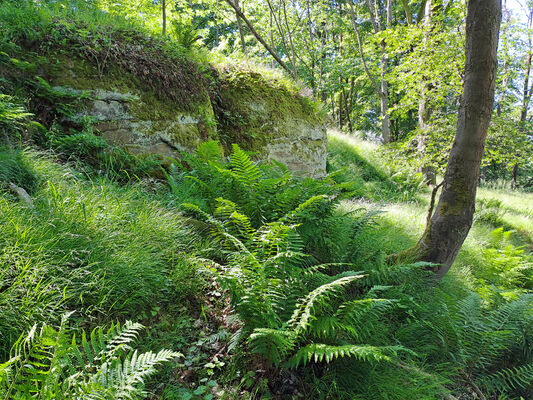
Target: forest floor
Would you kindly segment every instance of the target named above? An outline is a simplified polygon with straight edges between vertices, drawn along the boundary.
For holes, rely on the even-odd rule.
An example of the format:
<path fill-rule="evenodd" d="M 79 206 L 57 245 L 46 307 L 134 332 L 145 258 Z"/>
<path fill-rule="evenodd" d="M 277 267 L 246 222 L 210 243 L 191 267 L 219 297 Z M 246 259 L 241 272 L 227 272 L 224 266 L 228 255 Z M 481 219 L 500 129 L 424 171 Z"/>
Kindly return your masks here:
<path fill-rule="evenodd" d="M 475 222 L 455 264 L 446 277 L 438 284 L 432 300 L 420 295 L 405 282 L 397 294 L 407 302 L 386 322 L 379 318 L 371 340 L 400 343 L 428 357 L 417 365 L 429 364 L 433 375 L 418 371 L 418 367 L 368 369 L 364 363 L 359 365 L 363 386 L 332 393 L 326 375 L 315 381 L 300 370 L 300 375 L 282 374 L 279 381 L 271 382 L 274 369 L 265 369 L 245 347 L 231 350 L 231 337 L 239 327 L 226 292 L 219 285 L 213 263 L 206 263 L 206 259 L 221 260 L 224 253 L 213 240 L 199 235 L 179 206 L 193 198 L 201 202 L 203 197 L 181 184 L 184 173 L 168 177 L 168 182 L 144 179 L 121 183 L 86 172 L 82 160 L 65 164 L 49 153 L 28 148 L 22 151 L 0 150 L 0 180 L 14 180 L 30 192 L 35 206 L 29 207 L 5 190 L 0 198 L 0 260 L 8 267 L 1 271 L 0 289 L 0 363 L 7 360 L 11 344 L 34 324 L 56 324 L 61 313 L 75 311 L 69 318 L 71 331 L 89 330 L 116 321 L 135 320 L 147 327 L 136 346 L 143 351 L 165 348 L 180 352 L 178 360 L 165 366 L 147 385 L 155 398 L 169 400 L 227 398 L 272 398 L 264 393 L 276 393 L 276 387 L 296 385 L 304 398 L 413 399 L 439 399 L 449 390 L 465 394 L 458 371 L 475 367 L 466 349 L 451 343 L 430 351 L 417 332 L 410 332 L 435 314 L 431 307 L 451 306 L 473 293 L 496 311 L 501 298 L 511 301 L 528 292 L 532 283 L 533 193 L 483 187 L 479 189 Z M 354 221 L 367 215 L 372 220 L 357 235 L 354 244 L 345 237 L 333 237 L 342 257 L 349 250 L 357 270 L 378 268 L 380 258 L 413 245 L 424 229 L 431 189 L 416 183 L 418 178 L 403 166 L 386 164 L 378 145 L 330 131 L 328 167 L 339 179 L 350 183 L 352 195 L 341 200 L 335 212 L 337 216 L 354 215 Z M 429 342 L 452 339 L 425 332 Z M 450 362 L 457 363 L 456 369 L 445 371 Z M 462 316 L 460 309 L 449 315 Z M 452 329 L 457 335 L 461 322 Z M 406 379 L 411 383 L 401 390 Z"/>

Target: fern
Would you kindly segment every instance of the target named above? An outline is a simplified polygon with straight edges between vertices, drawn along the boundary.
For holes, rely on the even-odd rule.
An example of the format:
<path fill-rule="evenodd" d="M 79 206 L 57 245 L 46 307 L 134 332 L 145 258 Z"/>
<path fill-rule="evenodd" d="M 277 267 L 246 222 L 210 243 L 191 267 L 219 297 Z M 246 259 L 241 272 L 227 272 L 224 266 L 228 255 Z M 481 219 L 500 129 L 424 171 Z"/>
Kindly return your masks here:
<path fill-rule="evenodd" d="M 380 347 L 365 345 L 344 345 L 338 346 L 322 344 L 311 344 L 302 348 L 290 359 L 286 363 L 286 367 L 296 367 L 302 364 L 305 365 L 310 361 L 319 362 L 324 362 L 329 363 L 335 359 L 343 357 L 353 357 L 361 361 L 368 362 L 375 361 L 379 362 L 384 361 L 391 361 L 393 357 L 397 356 L 398 352 L 405 350 L 403 347 L 395 346 Z"/>
<path fill-rule="evenodd" d="M 526 388 L 532 384 L 533 380 L 533 363 L 531 364 L 524 365 L 517 367 L 503 369 L 487 376 L 482 378 L 480 381 L 481 385 L 493 393 L 500 393 L 507 392 L 521 388 Z"/>
<path fill-rule="evenodd" d="M 208 141 L 200 144 L 197 148 L 195 152 L 196 157 L 200 160 L 207 163 L 212 162 L 216 162 L 221 161 L 224 155 L 224 152 L 222 147 L 218 141 Z"/>
<path fill-rule="evenodd" d="M 533 336 L 530 328 L 533 323 L 533 295 L 529 294 L 522 295 L 512 301 L 503 301 L 499 304 L 486 304 L 476 292 L 471 292 L 461 300 L 450 299 L 451 304 L 446 304 L 442 300 L 438 302 L 438 310 L 428 310 L 428 314 L 412 322 L 408 329 L 416 345 L 430 355 L 430 357 L 448 363 L 447 372 L 458 381 L 470 388 L 475 387 L 486 395 L 487 399 L 490 395 L 519 393 L 533 383 L 533 359 L 530 349 Z M 432 343 L 420 343 L 425 338 L 431 338 Z"/>
<path fill-rule="evenodd" d="M 325 305 L 329 299 L 340 291 L 345 286 L 364 277 L 363 275 L 355 275 L 341 278 L 330 283 L 321 286 L 309 293 L 296 310 L 288 324 L 297 332 L 305 331 L 309 325 L 309 321 L 312 317 L 313 311 L 317 304 L 321 305 Z"/>
<path fill-rule="evenodd" d="M 270 362 L 275 365 L 278 365 L 285 360 L 287 356 L 294 348 L 296 344 L 297 335 L 291 331 L 285 331 L 263 328 L 258 328 L 250 335 L 249 340 L 252 352 L 261 355 Z"/>
<path fill-rule="evenodd" d="M 196 158 L 187 161 L 193 168 L 190 175 L 207 199 L 208 207 L 202 208 L 200 202 L 181 205 L 185 213 L 200 224 L 220 249 L 216 262 L 220 271 L 219 282 L 227 290 L 241 325 L 230 341 L 229 348 L 234 349 L 245 341 L 253 353 L 261 356 L 268 365 L 294 367 L 311 362 L 333 362 L 341 357 L 365 362 L 381 362 L 394 360 L 400 351 L 409 353 L 403 346 L 379 346 L 371 335 L 397 302 L 377 296 L 391 286 L 397 278 L 410 279 L 420 270 L 419 265 L 367 272 L 352 272 L 350 263 L 319 263 L 323 254 L 327 260 L 342 260 L 342 248 L 333 235 L 342 228 L 353 237 L 372 221 L 373 214 L 362 213 L 365 218 L 357 222 L 352 213 L 337 214 L 339 188 L 327 179 L 323 182 L 293 177 L 287 170 L 275 165 L 261 165 L 253 162 L 247 153 L 234 144 L 229 164 L 219 161 L 214 144 L 209 144 L 212 150 L 200 149 Z"/>
<path fill-rule="evenodd" d="M 75 334 L 70 339 L 65 325 L 66 317 L 57 330 L 44 324 L 40 329 L 35 324 L 28 333 L 20 337 L 13 347 L 13 355 L 7 363 L 0 365 L 0 394 L 6 398 L 49 398 L 68 399 L 72 398 L 97 399 L 134 399 L 146 394 L 143 388 L 145 378 L 155 373 L 155 366 L 181 355 L 169 350 L 162 350 L 157 353 L 132 351 L 131 345 L 137 337 L 142 325 L 128 321 L 124 325 L 116 324 L 105 332 L 101 327 L 92 331 L 89 336 L 82 332 L 81 343 L 77 343 Z"/>

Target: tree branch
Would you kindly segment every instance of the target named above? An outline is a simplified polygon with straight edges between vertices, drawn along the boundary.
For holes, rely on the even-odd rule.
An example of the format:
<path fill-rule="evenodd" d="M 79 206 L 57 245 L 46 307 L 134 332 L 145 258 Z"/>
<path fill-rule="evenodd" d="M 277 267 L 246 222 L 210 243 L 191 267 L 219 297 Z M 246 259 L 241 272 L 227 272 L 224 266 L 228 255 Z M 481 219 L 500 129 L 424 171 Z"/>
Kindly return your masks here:
<path fill-rule="evenodd" d="M 273 50 L 257 32 L 251 23 L 247 18 L 241 11 L 239 6 L 235 4 L 232 0 L 225 0 L 234 10 L 237 16 L 241 18 L 245 23 L 248 27 L 250 31 L 254 36 L 264 47 L 272 56 L 276 60 L 280 66 L 288 72 L 292 76 L 296 78 L 295 71 L 291 70 L 281 59 L 277 53 Z"/>
<path fill-rule="evenodd" d="M 369 70 L 365 60 L 363 51 L 361 37 L 357 25 L 356 20 L 355 13 L 352 2 L 349 0 L 351 18 L 353 27 L 356 33 L 358 44 L 359 49 L 360 57 L 362 61 L 364 69 L 371 82 L 375 90 L 380 96 L 384 96 L 380 88 Z"/>

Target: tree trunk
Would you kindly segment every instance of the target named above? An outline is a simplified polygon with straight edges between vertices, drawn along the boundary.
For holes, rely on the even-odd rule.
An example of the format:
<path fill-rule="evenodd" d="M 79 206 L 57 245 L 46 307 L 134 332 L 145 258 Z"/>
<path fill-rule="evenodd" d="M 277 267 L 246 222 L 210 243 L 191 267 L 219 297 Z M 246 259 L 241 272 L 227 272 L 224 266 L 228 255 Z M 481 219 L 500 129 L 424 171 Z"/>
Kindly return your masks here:
<path fill-rule="evenodd" d="M 529 12 L 528 19 L 528 53 L 525 68 L 525 73 L 523 89 L 523 94 L 522 107 L 520 121 L 525 122 L 527 118 L 528 109 L 533 90 L 533 82 L 530 89 L 528 87 L 530 78 L 530 74 L 532 65 L 533 53 L 532 38 L 533 18 L 533 5 Z"/>
<path fill-rule="evenodd" d="M 422 84 L 420 94 L 418 116 L 418 122 L 420 133 L 418 136 L 417 150 L 423 163 L 419 168 L 418 171 L 424 175 L 425 183 L 429 185 L 436 185 L 436 172 L 435 167 L 427 164 L 425 160 L 427 136 L 430 127 L 429 122 L 432 112 L 432 110 L 427 101 L 430 88 L 427 82 L 427 77 L 423 75 L 421 78 Z M 424 17 L 422 23 L 422 25 L 425 30 L 423 41 L 424 48 L 427 48 L 429 39 L 431 32 L 433 4 L 432 0 L 427 0 L 425 4 Z"/>
<path fill-rule="evenodd" d="M 360 57 L 365 71 L 374 88 L 380 99 L 380 108 L 382 140 L 385 144 L 391 142 L 390 125 L 390 121 L 388 113 L 388 87 L 386 79 L 387 65 L 388 61 L 385 50 L 386 44 L 382 40 L 381 47 L 382 56 L 381 61 L 381 69 L 380 84 L 377 83 L 367 65 L 363 52 L 362 42 L 356 20 L 357 20 L 352 1 L 349 2 L 352 25 L 356 34 Z M 378 33 L 381 31 L 381 23 L 379 19 L 379 15 L 375 18 L 371 1 L 367 0 L 367 4 L 369 8 L 371 23 L 375 32 Z M 390 27 L 392 20 L 392 0 L 387 0 L 387 27 Z M 377 3 L 375 3 L 376 11 L 377 13 Z"/>
<path fill-rule="evenodd" d="M 166 0 L 162 0 L 162 33 L 164 37 L 166 34 Z"/>
<path fill-rule="evenodd" d="M 246 55 L 246 46 L 245 42 L 243 29 L 242 24 L 242 22 L 238 14 L 236 12 L 236 17 L 238 28 L 240 38 L 241 46 L 244 55 L 245 53 Z M 238 8 L 239 6 L 239 0 L 235 0 L 235 3 Z"/>
<path fill-rule="evenodd" d="M 527 58 L 525 70 L 525 75 L 523 89 L 523 94 L 521 114 L 520 121 L 525 122 L 527 119 L 527 114 L 530 100 L 531 96 L 531 91 L 529 88 L 529 81 L 532 61 L 533 55 L 530 49 L 530 51 Z M 533 89 L 533 84 L 532 87 Z"/>
<path fill-rule="evenodd" d="M 512 189 L 516 189 L 517 185 L 518 171 L 519 167 L 518 163 L 515 163 L 513 166 L 511 177 L 511 185 Z"/>
<path fill-rule="evenodd" d="M 388 83 L 386 79 L 386 75 L 388 67 L 388 59 L 386 55 L 386 45 L 385 40 L 382 40 L 381 45 L 382 54 L 381 65 L 381 85 L 380 106 L 382 126 L 382 139 L 384 144 L 391 143 L 390 125 L 390 121 L 388 107 Z M 387 0 L 387 16 L 385 29 L 388 29 L 392 23 L 392 0 Z M 377 13 L 377 1 L 376 4 L 376 14 L 378 18 L 378 25 L 380 30 L 382 30 L 379 20 L 379 16 Z"/>
<path fill-rule="evenodd" d="M 419 242 L 413 248 L 393 257 L 397 259 L 421 260 L 436 264 L 433 270 L 440 279 L 445 275 L 453 263 L 471 227 L 475 206 L 475 199 L 482 155 L 493 106 L 497 63 L 497 51 L 501 12 L 501 0 L 469 0 L 466 24 L 466 53 L 464 91 L 459 110 L 455 141 L 451 150 L 443 186 L 438 205 Z"/>

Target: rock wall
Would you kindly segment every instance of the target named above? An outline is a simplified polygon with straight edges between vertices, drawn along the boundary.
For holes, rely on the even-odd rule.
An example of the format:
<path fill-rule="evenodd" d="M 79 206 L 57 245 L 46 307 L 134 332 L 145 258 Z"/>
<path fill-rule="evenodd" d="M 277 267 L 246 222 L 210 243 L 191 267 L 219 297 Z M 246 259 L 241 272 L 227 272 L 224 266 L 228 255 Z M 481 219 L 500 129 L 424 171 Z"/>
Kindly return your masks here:
<path fill-rule="evenodd" d="M 202 141 L 216 139 L 216 127 L 213 112 L 209 102 L 203 107 L 199 107 L 197 113 L 187 113 L 177 110 L 170 115 L 162 115 L 154 112 L 153 118 L 146 118 L 145 113 L 138 115 L 137 110 L 151 107 L 144 103 L 140 97 L 132 94 L 97 89 L 89 92 L 91 98 L 87 103 L 87 107 L 76 115 L 76 118 L 89 117 L 95 119 L 95 127 L 106 140 L 110 143 L 122 146 L 135 154 L 155 153 L 173 157 L 180 151 L 193 151 Z M 207 121 L 211 121 L 210 125 Z"/>
<path fill-rule="evenodd" d="M 242 148 L 252 151 L 257 159 L 274 160 L 284 163 L 291 169 L 315 177 L 324 176 L 326 168 L 326 132 L 322 119 L 317 115 L 316 108 L 308 99 L 293 93 L 271 80 L 267 81 L 259 74 L 247 71 L 212 71 L 202 89 L 192 105 L 174 101 L 149 90 L 144 90 L 142 83 L 128 77 L 128 73 L 117 71 L 102 77 L 95 73 L 86 63 L 81 67 L 74 60 L 65 60 L 61 65 L 61 73 L 51 73 L 51 82 L 64 90 L 85 91 L 90 94 L 84 108 L 78 112 L 77 117 L 91 117 L 95 122 L 95 127 L 108 142 L 125 147 L 134 154 L 156 153 L 177 158 L 179 151 L 193 151 L 202 141 L 218 139 L 228 150 L 232 143 L 238 143 Z"/>

